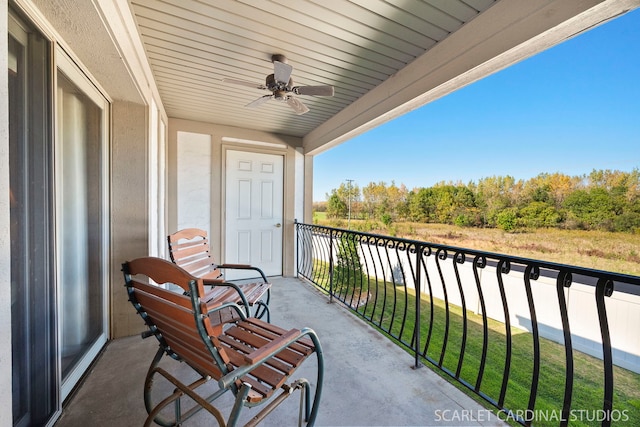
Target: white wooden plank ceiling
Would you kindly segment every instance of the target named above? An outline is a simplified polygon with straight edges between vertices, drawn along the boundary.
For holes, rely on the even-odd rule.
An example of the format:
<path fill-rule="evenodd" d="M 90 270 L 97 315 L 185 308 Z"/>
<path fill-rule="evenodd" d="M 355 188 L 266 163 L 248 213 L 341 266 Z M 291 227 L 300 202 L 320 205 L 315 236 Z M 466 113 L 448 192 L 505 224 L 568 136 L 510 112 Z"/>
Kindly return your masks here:
<path fill-rule="evenodd" d="M 363 0 L 198 0 L 130 0 L 167 115 L 171 117 L 228 125 L 302 137 L 393 75 L 491 6 L 494 0 L 411 0 L 405 1 Z M 336 89 L 334 97 L 297 96 L 311 111 L 299 116 L 285 103 L 272 100 L 254 109 L 245 105 L 270 92 L 223 82 L 225 77 L 263 84 L 267 75 L 273 73 L 272 54 L 284 54 L 293 69 L 292 76 L 295 85 L 332 85 Z"/>

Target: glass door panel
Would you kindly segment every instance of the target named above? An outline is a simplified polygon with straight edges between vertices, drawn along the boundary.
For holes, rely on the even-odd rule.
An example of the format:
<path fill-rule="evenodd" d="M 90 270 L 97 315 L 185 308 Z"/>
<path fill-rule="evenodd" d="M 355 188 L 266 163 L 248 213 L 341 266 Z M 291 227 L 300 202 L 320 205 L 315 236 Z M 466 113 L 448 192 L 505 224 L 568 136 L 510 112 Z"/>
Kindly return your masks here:
<path fill-rule="evenodd" d="M 74 66 L 59 49 L 57 81 L 57 154 L 56 161 L 57 177 L 56 194 L 60 332 L 60 347 L 62 382 L 62 398 L 66 397 L 106 341 L 106 290 L 108 266 L 106 253 L 107 161 L 106 140 L 107 102 Z"/>
<path fill-rule="evenodd" d="M 53 262 L 53 243 L 52 163 L 51 112 L 50 43 L 25 19 L 9 6 L 8 29 L 9 157 L 11 262 L 12 410 L 14 426 L 45 425 L 60 408 L 56 351 L 55 304 Z"/>

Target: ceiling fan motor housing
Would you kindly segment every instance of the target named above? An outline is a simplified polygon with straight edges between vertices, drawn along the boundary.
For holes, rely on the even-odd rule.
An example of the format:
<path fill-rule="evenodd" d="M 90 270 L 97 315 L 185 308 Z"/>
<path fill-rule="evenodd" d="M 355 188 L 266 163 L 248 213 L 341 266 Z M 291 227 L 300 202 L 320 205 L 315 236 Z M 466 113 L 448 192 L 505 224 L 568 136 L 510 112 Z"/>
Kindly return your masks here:
<path fill-rule="evenodd" d="M 266 78 L 265 85 L 268 89 L 272 91 L 276 91 L 280 90 L 289 91 L 293 86 L 293 79 L 290 77 L 288 83 L 280 82 L 275 80 L 274 74 L 269 74 Z"/>
<path fill-rule="evenodd" d="M 285 56 L 281 54 L 273 54 L 271 58 L 272 62 L 279 61 L 277 62 L 287 63 L 287 60 Z"/>

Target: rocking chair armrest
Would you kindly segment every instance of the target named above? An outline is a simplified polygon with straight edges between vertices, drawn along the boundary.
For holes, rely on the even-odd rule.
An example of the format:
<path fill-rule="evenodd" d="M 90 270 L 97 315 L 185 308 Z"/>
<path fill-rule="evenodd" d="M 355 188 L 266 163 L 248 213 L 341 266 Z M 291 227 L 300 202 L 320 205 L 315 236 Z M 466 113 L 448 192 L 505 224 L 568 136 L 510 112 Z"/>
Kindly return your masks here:
<path fill-rule="evenodd" d="M 237 303 L 233 302 L 226 302 L 222 303 L 214 300 L 206 304 L 207 311 L 202 315 L 208 315 L 226 308 L 231 308 L 235 310 L 239 315 L 242 320 L 246 320 L 247 316 L 246 310 L 243 310 Z"/>
<path fill-rule="evenodd" d="M 229 268 L 248 269 L 253 267 L 249 264 L 236 264 L 224 263 L 226 264 L 217 265 L 218 268 Z"/>
<path fill-rule="evenodd" d="M 276 354 L 302 338 L 306 335 L 310 335 L 315 345 L 319 345 L 315 332 L 309 328 L 303 328 L 302 330 L 292 329 L 268 344 L 244 356 L 244 360 L 249 364 L 240 366 L 219 379 L 218 383 L 221 388 L 228 388 L 237 380 L 241 378 L 257 367 L 268 361 Z"/>
<path fill-rule="evenodd" d="M 221 279 L 204 279 L 203 283 L 206 287 L 207 285 L 218 286 L 225 286 L 233 288 L 237 292 L 238 296 L 245 308 L 246 317 L 250 317 L 249 307 L 250 307 L 246 297 L 237 284 L 230 282 L 225 281 L 227 280 Z"/>
<path fill-rule="evenodd" d="M 268 282 L 267 278 L 264 272 L 258 267 L 247 264 L 223 264 L 221 265 L 217 265 L 218 270 L 219 269 L 231 269 L 250 270 L 254 270 L 259 273 L 265 283 L 269 283 Z"/>
<path fill-rule="evenodd" d="M 225 283 L 226 282 L 225 279 L 203 279 L 203 283 L 206 287 L 208 285 L 211 286 L 220 285 Z"/>
<path fill-rule="evenodd" d="M 289 340 L 293 337 L 297 337 L 300 331 L 296 329 L 292 329 L 287 332 L 276 339 L 261 347 L 255 350 L 251 353 L 244 355 L 244 360 L 248 363 L 252 365 L 256 364 L 258 360 L 265 358 L 265 356 L 270 357 L 270 356 L 274 350 L 280 350 L 286 347 L 290 344 Z"/>

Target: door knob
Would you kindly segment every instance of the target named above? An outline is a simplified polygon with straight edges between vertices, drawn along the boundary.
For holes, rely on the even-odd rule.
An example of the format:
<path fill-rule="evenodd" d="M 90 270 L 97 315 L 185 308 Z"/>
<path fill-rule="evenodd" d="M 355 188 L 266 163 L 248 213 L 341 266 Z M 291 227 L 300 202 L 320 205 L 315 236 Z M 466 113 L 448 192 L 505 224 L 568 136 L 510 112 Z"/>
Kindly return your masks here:
<path fill-rule="evenodd" d="M 275 226 L 275 227 L 280 228 L 281 227 L 281 223 L 277 223 Z"/>

